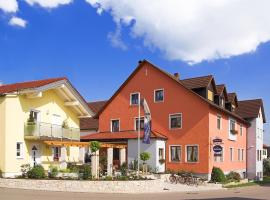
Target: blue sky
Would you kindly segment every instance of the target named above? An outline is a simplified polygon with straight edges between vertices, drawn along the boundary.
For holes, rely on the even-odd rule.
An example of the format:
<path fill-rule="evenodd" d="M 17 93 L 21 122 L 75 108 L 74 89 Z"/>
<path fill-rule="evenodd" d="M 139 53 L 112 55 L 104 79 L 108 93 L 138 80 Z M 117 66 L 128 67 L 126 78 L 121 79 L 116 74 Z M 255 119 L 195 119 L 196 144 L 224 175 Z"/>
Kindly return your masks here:
<path fill-rule="evenodd" d="M 269 55 L 270 49 L 270 42 L 264 42 L 257 46 L 256 51 L 240 53 L 235 56 L 226 56 L 230 58 L 217 58 L 206 61 L 198 61 L 198 56 L 189 55 L 174 59 L 158 45 L 145 45 L 146 41 L 141 37 L 134 37 L 130 31 L 132 24 L 121 26 L 121 39 L 117 38 L 126 48 L 113 44 L 107 34 L 114 34 L 117 28 L 110 12 L 105 11 L 99 16 L 96 9 L 82 0 L 77 0 L 70 5 L 48 10 L 40 6 L 32 6 L 19 0 L 19 9 L 15 15 L 27 21 L 26 27 L 15 26 L 9 25 L 9 19 L 15 14 L 5 12 L 0 10 L 0 81 L 8 83 L 53 77 L 67 76 L 74 85 L 88 101 L 108 99 L 134 69 L 140 59 L 146 59 L 167 71 L 172 73 L 179 72 L 182 78 L 213 74 L 217 83 L 226 83 L 228 91 L 237 92 L 239 99 L 263 98 L 267 117 L 270 116 L 270 59 Z M 269 126 L 266 126 L 265 142 L 270 144 L 270 133 Z M 187 59 L 195 61 L 193 65 L 187 64 Z"/>

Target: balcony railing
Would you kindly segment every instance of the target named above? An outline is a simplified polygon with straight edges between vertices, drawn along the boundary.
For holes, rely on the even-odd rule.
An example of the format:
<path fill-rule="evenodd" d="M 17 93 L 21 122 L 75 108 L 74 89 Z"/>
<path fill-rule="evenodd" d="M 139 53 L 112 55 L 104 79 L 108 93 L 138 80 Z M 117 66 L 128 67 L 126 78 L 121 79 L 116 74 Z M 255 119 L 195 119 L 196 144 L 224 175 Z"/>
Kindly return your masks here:
<path fill-rule="evenodd" d="M 50 123 L 38 122 L 37 122 L 32 124 L 26 123 L 24 127 L 24 134 L 26 138 L 37 138 L 46 140 L 49 139 L 69 140 L 80 140 L 80 129 L 78 128 L 65 128 L 60 125 L 55 125 Z"/>

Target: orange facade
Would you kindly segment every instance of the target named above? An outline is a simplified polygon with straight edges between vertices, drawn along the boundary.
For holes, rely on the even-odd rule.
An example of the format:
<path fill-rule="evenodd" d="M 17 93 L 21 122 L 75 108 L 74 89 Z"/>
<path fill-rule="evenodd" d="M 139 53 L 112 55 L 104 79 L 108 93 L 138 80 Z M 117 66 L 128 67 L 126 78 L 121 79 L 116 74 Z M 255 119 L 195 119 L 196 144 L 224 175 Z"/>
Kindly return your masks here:
<path fill-rule="evenodd" d="M 212 167 L 217 166 L 228 172 L 234 170 L 246 169 L 246 161 L 238 161 L 238 148 L 246 150 L 246 125 L 242 126 L 243 136 L 237 135 L 237 141 L 230 141 L 228 137 L 229 125 L 229 118 L 228 114 L 216 109 L 198 95 L 183 86 L 160 70 L 147 63 L 145 63 L 137 69 L 137 70 L 112 98 L 99 115 L 99 132 L 110 132 L 112 119 L 120 119 L 120 131 L 135 130 L 135 118 L 138 117 L 138 106 L 134 106 L 130 105 L 130 97 L 131 93 L 140 92 L 140 98 L 145 98 L 150 108 L 152 120 L 152 130 L 161 133 L 167 137 L 166 146 L 166 169 L 191 171 L 195 173 L 206 174 L 211 173 Z M 224 162 L 215 162 L 213 154 L 213 139 L 217 137 L 222 139 Z M 182 128 L 175 129 L 171 130 L 169 126 L 169 114 L 182 113 Z M 186 145 L 198 145 L 198 161 L 191 163 L 187 162 Z M 181 157 L 179 162 L 170 162 L 170 145 L 180 146 L 181 150 Z M 164 93 L 164 101 L 156 103 L 154 100 L 154 91 L 158 89 L 163 89 Z M 222 115 L 222 125 L 221 130 L 217 130 L 217 115 Z M 234 148 L 234 160 L 230 162 L 230 148 Z M 240 127 L 240 122 L 236 121 L 236 128 Z M 143 109 L 141 109 L 141 115 L 144 115 Z"/>

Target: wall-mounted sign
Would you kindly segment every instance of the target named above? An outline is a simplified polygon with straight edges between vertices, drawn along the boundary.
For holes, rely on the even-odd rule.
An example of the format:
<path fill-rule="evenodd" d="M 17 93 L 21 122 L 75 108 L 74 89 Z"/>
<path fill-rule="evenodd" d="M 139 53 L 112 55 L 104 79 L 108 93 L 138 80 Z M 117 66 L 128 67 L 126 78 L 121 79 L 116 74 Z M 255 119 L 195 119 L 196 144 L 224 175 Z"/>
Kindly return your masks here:
<path fill-rule="evenodd" d="M 222 143 L 222 139 L 218 138 L 214 138 L 216 139 L 213 139 L 213 143 Z"/>
<path fill-rule="evenodd" d="M 215 145 L 213 148 L 214 153 L 216 154 L 217 153 L 221 153 L 223 149 L 223 147 L 219 145 Z"/>

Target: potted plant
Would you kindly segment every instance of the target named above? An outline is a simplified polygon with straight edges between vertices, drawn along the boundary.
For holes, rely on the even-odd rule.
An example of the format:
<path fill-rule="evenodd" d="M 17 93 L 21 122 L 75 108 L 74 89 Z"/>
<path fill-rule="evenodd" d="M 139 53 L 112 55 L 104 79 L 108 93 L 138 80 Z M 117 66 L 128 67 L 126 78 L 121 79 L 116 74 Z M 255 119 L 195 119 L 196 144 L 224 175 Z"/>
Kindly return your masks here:
<path fill-rule="evenodd" d="M 234 129 L 232 129 L 231 132 L 233 134 L 238 134 L 238 131 Z"/>
<path fill-rule="evenodd" d="M 163 158 L 159 160 L 159 162 L 161 165 L 165 163 L 165 159 Z"/>
<path fill-rule="evenodd" d="M 92 162 L 91 160 L 92 170 L 92 177 L 95 178 L 99 178 L 99 154 L 98 152 L 101 147 L 101 146 L 100 142 L 96 141 L 91 141 L 89 145 L 91 150 L 91 158 Z"/>
<path fill-rule="evenodd" d="M 143 173 L 144 171 L 147 175 L 147 166 L 146 161 L 150 159 L 151 156 L 149 152 L 143 152 L 140 154 L 140 158 L 143 162 Z"/>

